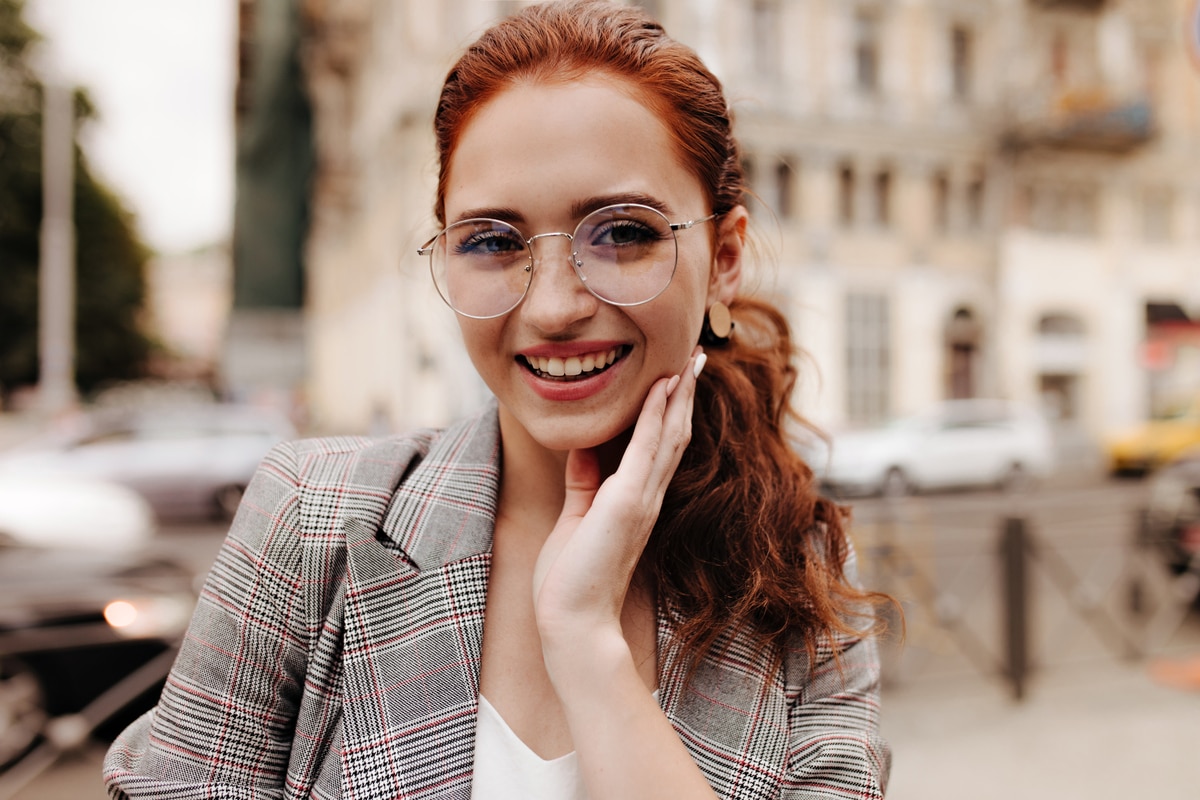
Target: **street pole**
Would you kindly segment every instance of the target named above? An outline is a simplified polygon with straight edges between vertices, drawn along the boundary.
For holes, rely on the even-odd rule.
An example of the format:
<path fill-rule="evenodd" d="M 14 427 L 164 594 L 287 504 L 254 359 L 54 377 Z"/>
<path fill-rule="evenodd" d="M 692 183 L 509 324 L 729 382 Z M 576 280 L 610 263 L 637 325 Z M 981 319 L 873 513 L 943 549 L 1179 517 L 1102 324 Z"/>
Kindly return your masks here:
<path fill-rule="evenodd" d="M 75 236 L 73 215 L 74 195 L 74 92 L 67 86 L 47 80 L 43 88 L 43 217 L 40 233 L 39 314 L 39 356 L 40 368 L 38 400 L 42 410 L 50 414 L 59 414 L 72 408 L 77 401 L 75 382 Z"/>

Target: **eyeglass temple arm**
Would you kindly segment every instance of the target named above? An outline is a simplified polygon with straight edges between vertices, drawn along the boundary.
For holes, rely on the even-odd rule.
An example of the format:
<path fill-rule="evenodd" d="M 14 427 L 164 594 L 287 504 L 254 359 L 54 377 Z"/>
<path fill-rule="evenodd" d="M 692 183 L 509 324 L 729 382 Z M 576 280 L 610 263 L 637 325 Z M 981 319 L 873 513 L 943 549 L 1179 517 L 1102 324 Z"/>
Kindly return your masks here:
<path fill-rule="evenodd" d="M 693 220 L 689 220 L 684 222 L 674 223 L 669 224 L 670 229 L 674 231 L 689 229 L 694 226 L 714 219 L 719 215 L 716 212 L 705 217 Z"/>

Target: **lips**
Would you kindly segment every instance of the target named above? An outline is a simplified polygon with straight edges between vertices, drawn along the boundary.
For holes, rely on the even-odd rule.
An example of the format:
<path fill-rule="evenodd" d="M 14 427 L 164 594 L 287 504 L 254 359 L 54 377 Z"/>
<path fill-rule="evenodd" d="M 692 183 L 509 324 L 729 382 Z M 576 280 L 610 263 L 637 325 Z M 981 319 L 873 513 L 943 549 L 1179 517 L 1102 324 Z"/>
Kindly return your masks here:
<path fill-rule="evenodd" d="M 624 344 L 609 348 L 569 355 L 556 355 L 550 356 L 526 354 L 519 355 L 518 359 L 527 369 L 539 378 L 548 380 L 569 382 L 589 379 L 604 372 L 628 353 L 630 347 Z"/>

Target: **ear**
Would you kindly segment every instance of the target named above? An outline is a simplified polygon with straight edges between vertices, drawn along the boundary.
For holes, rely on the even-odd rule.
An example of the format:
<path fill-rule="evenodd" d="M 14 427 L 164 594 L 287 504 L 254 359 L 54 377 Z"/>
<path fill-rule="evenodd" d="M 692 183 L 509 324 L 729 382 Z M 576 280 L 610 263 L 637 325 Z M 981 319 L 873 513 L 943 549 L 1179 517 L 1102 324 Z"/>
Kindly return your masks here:
<path fill-rule="evenodd" d="M 737 205 L 719 218 L 716 245 L 710 275 L 707 301 L 709 305 L 718 300 L 728 306 L 737 294 L 742 279 L 742 261 L 745 250 L 749 213 L 743 205 Z"/>

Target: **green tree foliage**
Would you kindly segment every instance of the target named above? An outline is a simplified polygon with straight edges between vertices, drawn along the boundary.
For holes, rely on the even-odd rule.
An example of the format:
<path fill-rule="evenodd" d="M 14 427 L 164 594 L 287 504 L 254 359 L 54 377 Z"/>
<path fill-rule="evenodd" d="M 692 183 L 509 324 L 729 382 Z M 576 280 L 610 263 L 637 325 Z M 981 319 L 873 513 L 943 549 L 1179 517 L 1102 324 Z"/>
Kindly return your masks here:
<path fill-rule="evenodd" d="M 38 35 L 22 21 L 24 0 L 0 0 L 0 398 L 17 387 L 35 384 L 38 378 L 38 278 L 39 232 L 42 214 L 41 156 L 42 146 L 41 87 L 29 65 L 29 49 Z M 75 148 L 76 290 L 76 376 L 79 389 L 85 393 L 107 382 L 138 377 L 143 373 L 153 344 L 140 327 L 145 289 L 144 268 L 148 253 L 137 236 L 134 221 L 119 199 L 93 176 L 79 148 Z M 76 95 L 76 115 L 82 122 L 94 114 L 85 93 Z"/>

